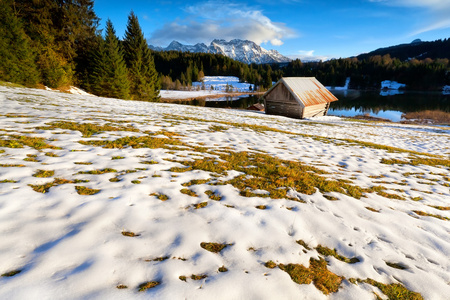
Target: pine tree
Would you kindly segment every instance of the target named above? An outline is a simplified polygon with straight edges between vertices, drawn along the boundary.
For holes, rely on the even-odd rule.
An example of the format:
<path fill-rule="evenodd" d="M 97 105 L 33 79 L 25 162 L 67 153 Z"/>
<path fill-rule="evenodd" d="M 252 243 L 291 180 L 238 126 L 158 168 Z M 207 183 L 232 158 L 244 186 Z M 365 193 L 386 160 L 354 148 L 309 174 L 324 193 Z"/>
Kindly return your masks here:
<path fill-rule="evenodd" d="M 0 79 L 6 81 L 23 84 L 29 86 L 33 86 L 37 84 L 39 77 L 37 69 L 34 60 L 35 56 L 30 45 L 30 38 L 26 35 L 21 22 L 16 16 L 13 11 L 10 0 L 1 0 L 0 5 Z"/>
<path fill-rule="evenodd" d="M 133 99 L 149 101 L 159 101 L 159 85 L 158 74 L 155 68 L 153 57 L 144 37 L 144 35 L 140 27 L 137 16 L 132 11 L 128 18 L 128 22 L 123 43 L 125 60 L 128 67 L 131 86 L 131 94 Z"/>
<path fill-rule="evenodd" d="M 126 99 L 130 99 L 130 84 L 128 80 L 128 74 L 122 51 L 120 48 L 119 41 L 116 37 L 112 22 L 108 19 L 106 23 L 106 33 L 105 38 L 102 42 L 95 60 L 95 65 L 91 81 L 92 83 L 92 89 L 95 94 L 102 96 Z"/>

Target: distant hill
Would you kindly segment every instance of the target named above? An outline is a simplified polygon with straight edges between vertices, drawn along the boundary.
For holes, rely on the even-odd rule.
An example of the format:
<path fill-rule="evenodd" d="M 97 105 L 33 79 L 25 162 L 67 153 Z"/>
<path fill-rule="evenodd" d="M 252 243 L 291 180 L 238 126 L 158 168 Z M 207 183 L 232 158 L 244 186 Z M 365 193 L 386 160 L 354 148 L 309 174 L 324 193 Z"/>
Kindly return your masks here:
<path fill-rule="evenodd" d="M 365 59 L 371 56 L 380 55 L 382 56 L 388 54 L 393 58 L 397 58 L 403 61 L 414 58 L 422 60 L 422 59 L 429 58 L 433 59 L 440 58 L 446 58 L 450 59 L 450 39 L 447 39 L 428 42 L 424 42 L 418 39 L 413 41 L 409 44 L 402 44 L 394 46 L 384 48 L 380 48 L 374 51 L 357 56 L 359 60 Z"/>

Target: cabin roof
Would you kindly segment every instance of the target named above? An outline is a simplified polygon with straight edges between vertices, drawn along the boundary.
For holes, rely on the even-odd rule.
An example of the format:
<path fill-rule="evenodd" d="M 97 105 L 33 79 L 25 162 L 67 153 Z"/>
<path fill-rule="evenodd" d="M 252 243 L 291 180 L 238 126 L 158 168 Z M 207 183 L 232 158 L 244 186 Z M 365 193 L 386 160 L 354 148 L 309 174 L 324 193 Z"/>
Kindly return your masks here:
<path fill-rule="evenodd" d="M 327 89 L 314 77 L 284 77 L 279 80 L 273 87 L 266 92 L 264 96 L 268 95 L 270 92 L 280 84 L 284 84 L 285 86 L 290 92 L 297 101 L 302 103 L 305 106 L 309 106 L 323 104 L 339 100 Z"/>

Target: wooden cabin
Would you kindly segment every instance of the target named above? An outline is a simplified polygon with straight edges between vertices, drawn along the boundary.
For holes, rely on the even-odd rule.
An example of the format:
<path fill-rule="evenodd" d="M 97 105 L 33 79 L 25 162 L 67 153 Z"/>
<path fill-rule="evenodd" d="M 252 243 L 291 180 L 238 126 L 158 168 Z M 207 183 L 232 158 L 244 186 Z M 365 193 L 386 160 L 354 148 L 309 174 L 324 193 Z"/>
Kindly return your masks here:
<path fill-rule="evenodd" d="M 296 118 L 306 118 L 318 116 L 325 116 L 327 113 L 331 102 L 339 100 L 314 77 L 284 77 L 278 81 L 275 85 L 264 94 L 265 114 L 279 115 Z"/>

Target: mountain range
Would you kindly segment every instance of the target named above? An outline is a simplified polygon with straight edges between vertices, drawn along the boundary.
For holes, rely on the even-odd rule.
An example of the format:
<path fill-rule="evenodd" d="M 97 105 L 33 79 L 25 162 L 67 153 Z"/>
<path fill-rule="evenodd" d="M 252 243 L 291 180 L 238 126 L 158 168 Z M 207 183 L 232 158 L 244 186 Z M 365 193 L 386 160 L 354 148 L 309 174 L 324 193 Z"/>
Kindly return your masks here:
<path fill-rule="evenodd" d="M 166 48 L 149 46 L 152 50 L 159 51 L 178 51 L 185 52 L 204 53 L 221 54 L 241 62 L 249 64 L 252 63 L 262 64 L 273 63 L 286 63 L 292 60 L 282 55 L 277 50 L 267 50 L 261 47 L 252 41 L 246 40 L 235 39 L 228 42 L 222 39 L 215 39 L 208 46 L 203 43 L 198 43 L 195 45 L 185 45 L 173 40 Z"/>

